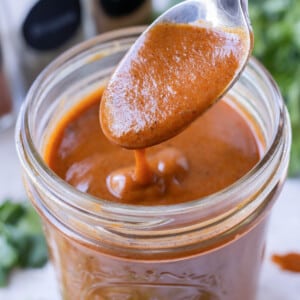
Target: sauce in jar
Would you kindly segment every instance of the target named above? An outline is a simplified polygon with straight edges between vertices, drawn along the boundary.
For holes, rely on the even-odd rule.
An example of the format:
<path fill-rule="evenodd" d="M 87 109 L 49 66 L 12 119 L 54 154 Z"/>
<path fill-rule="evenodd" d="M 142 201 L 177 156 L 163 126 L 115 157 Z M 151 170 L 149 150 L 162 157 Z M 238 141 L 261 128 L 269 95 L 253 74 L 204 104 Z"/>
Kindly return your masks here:
<path fill-rule="evenodd" d="M 33 85 L 31 97 L 25 104 L 18 126 L 18 150 L 26 175 L 24 179 L 28 194 L 42 216 L 45 225 L 47 239 L 60 284 L 63 299 L 70 300 L 118 299 L 143 300 L 189 299 L 232 300 L 254 300 L 264 248 L 264 240 L 268 211 L 281 188 L 288 162 L 289 133 L 285 114 L 275 86 L 264 73 L 262 66 L 252 60 L 237 88 L 233 88 L 232 94 L 226 96 L 179 134 L 162 143 L 136 153 L 119 147 L 107 140 L 99 124 L 99 104 L 102 100 L 103 89 L 95 92 L 95 86 L 106 78 L 124 53 L 121 46 L 134 34 L 130 31 L 97 38 L 91 43 L 72 51 L 51 68 L 51 77 L 44 73 L 39 79 L 40 84 Z M 83 89 L 83 97 L 77 97 Z M 275 135 L 280 140 L 273 141 Z M 93 59 L 96 52 L 98 59 Z"/>
<path fill-rule="evenodd" d="M 167 141 L 148 149 L 148 164 L 160 181 L 149 185 L 134 187 L 126 182 L 127 188 L 122 195 L 113 195 L 106 184 L 116 169 L 121 168 L 119 177 L 135 171 L 133 151 L 123 149 L 107 140 L 100 127 L 98 116 L 99 105 L 103 89 L 86 97 L 61 120 L 49 140 L 44 157 L 49 166 L 53 170 L 63 179 L 79 190 L 110 201 L 138 205 L 169 205 L 198 199 L 216 192 L 235 182 L 249 171 L 260 159 L 260 142 L 248 118 L 224 98 L 216 104 L 182 133 Z M 231 300 L 254 300 L 256 281 L 255 275 L 259 269 L 264 247 L 262 240 L 264 233 L 265 221 L 243 237 L 229 244 L 215 246 L 206 250 L 205 255 L 201 252 L 184 250 L 179 254 L 169 252 L 148 254 L 146 259 L 133 254 L 116 253 L 101 247 L 101 243 L 96 247 L 79 243 L 71 238 L 57 233 L 48 225 L 47 233 L 53 258 L 59 272 L 59 279 L 64 287 L 63 291 L 64 299 L 78 300 L 111 299 L 130 299 L 143 300 L 170 299 L 175 300 L 190 299 Z M 258 255 L 250 255 L 254 246 Z M 226 286 L 223 292 L 222 285 Z"/>
<path fill-rule="evenodd" d="M 260 158 L 260 142 L 247 117 L 223 99 L 202 115 L 218 98 L 230 83 L 239 68 L 243 50 L 243 38 L 240 32 L 226 32 L 188 25 L 158 24 L 149 32 L 142 46 L 133 57 L 129 57 L 129 64 L 120 64 L 105 89 L 90 95 L 68 113 L 57 126 L 48 142 L 44 157 L 49 167 L 63 179 L 81 191 L 109 201 L 152 206 L 177 204 L 199 199 L 224 189 L 238 180 L 257 164 Z M 66 298 L 73 298 L 77 294 L 87 293 L 82 299 L 109 299 L 126 297 L 128 292 L 132 299 L 214 299 L 225 296 L 219 291 L 220 280 L 213 273 L 199 276 L 193 265 L 201 268 L 203 272 L 215 259 L 222 258 L 228 266 L 223 269 L 228 275 L 236 263 L 226 255 L 240 251 L 245 253 L 249 239 L 245 243 L 241 240 L 218 256 L 217 252 L 212 254 L 213 258 L 187 258 L 180 267 L 188 276 L 176 278 L 174 267 L 179 268 L 178 263 L 171 262 L 164 264 L 154 262 L 151 267 L 142 261 L 133 263 L 129 261 L 115 260 L 86 247 L 77 246 L 70 241 L 58 241 L 59 237 L 52 237 L 59 243 L 58 250 L 69 254 L 63 260 L 61 269 L 69 270 L 60 274 L 65 287 Z M 139 281 L 132 284 L 126 273 L 124 287 L 94 285 L 94 274 L 100 272 L 100 277 L 95 276 L 98 282 L 108 276 L 103 269 L 104 265 L 107 273 L 117 270 L 115 279 L 119 278 L 122 268 L 134 268 L 132 275 Z M 74 277 L 76 285 L 71 281 L 69 268 L 73 265 L 78 266 L 88 276 Z M 238 287 L 236 300 L 246 293 L 250 297 L 254 292 L 248 289 L 253 283 Z M 147 150 L 135 150 L 135 165 L 132 151 L 123 149 L 109 141 L 106 136 L 115 143 L 130 148 L 140 148 L 156 145 Z M 202 280 L 216 280 L 217 289 L 202 287 Z M 147 288 L 144 282 L 149 280 L 148 275 L 160 283 L 153 288 Z M 254 240 L 264 232 L 257 229 L 251 233 Z M 258 265 L 259 258 L 255 257 L 247 262 Z M 98 120 L 99 104 L 102 129 Z M 180 286 L 175 289 L 174 275 Z M 183 252 L 187 257 L 196 253 Z M 71 274 L 80 271 L 73 269 Z"/>
<path fill-rule="evenodd" d="M 137 205 L 160 205 L 181 203 L 201 198 L 225 188 L 235 182 L 249 171 L 260 160 L 260 142 L 251 125 L 250 121 L 224 99 L 218 103 L 179 135 L 163 143 L 148 149 L 147 163 L 151 169 L 153 181 L 146 184 L 135 182 L 134 156 L 132 151 L 123 149 L 107 140 L 100 127 L 98 117 L 98 112 L 102 91 L 101 90 L 80 101 L 80 105 L 67 114 L 56 128 L 46 147 L 45 159 L 49 166 L 53 170 L 62 178 L 82 192 L 86 192 L 103 199 Z M 115 178 L 117 182 L 112 194 L 110 187 L 115 183 L 109 182 Z"/>

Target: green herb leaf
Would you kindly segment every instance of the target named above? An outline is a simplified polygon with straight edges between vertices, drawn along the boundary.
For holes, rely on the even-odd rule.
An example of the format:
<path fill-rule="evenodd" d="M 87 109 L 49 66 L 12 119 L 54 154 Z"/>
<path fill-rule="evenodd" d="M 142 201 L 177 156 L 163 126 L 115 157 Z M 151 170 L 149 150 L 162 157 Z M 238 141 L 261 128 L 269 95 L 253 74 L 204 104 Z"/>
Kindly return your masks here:
<path fill-rule="evenodd" d="M 7 268 L 13 267 L 17 262 L 18 260 L 18 254 L 16 250 L 8 241 L 6 237 L 2 236 L 0 236 L 0 267 L 8 269 Z"/>
<path fill-rule="evenodd" d="M 7 199 L 3 204 L 0 205 L 0 286 L 5 286 L 7 283 L 9 274 L 15 267 L 32 268 L 42 267 L 47 262 L 48 254 L 45 240 L 42 229 L 41 223 L 39 217 L 32 207 L 29 203 L 15 203 Z"/>
<path fill-rule="evenodd" d="M 249 0 L 250 19 L 254 30 L 255 42 L 254 55 L 258 57 L 274 77 L 280 88 L 287 105 L 291 118 L 293 136 L 291 157 L 290 170 L 290 175 L 300 175 L 300 80 L 300 8 L 300 4 L 299 0 Z"/>
<path fill-rule="evenodd" d="M 8 274 L 9 276 L 7 269 L 0 267 L 0 287 L 5 287 L 7 285 L 8 281 Z"/>
<path fill-rule="evenodd" d="M 31 267 L 32 268 L 37 268 L 41 267 L 46 263 L 48 259 L 47 250 L 45 239 L 43 235 L 34 235 L 29 237 L 29 243 L 25 253 L 24 251 L 22 256 L 21 254 L 20 265 L 25 268 Z"/>
<path fill-rule="evenodd" d="M 6 224 L 14 224 L 19 221 L 20 218 L 24 215 L 25 211 L 24 207 L 20 205 L 9 200 L 7 200 L 1 205 L 0 214 L 0 222 L 2 222 Z"/>

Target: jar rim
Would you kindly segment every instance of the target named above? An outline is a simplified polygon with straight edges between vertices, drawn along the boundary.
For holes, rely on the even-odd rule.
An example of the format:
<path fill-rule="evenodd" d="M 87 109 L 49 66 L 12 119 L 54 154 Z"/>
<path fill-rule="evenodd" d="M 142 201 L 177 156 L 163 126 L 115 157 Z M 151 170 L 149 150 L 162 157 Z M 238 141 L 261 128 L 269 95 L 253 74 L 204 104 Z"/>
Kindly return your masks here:
<path fill-rule="evenodd" d="M 31 101 L 39 96 L 39 90 L 49 75 L 53 73 L 58 68 L 70 61 L 75 57 L 103 42 L 110 42 L 116 39 L 124 38 L 130 36 L 137 36 L 145 29 L 144 25 L 117 30 L 102 34 L 87 41 L 83 42 L 67 51 L 60 56 L 47 67 L 44 70 L 35 81 L 28 93 L 25 101 L 22 106 L 19 116 L 16 128 L 16 137 L 17 151 L 22 165 L 30 179 L 39 184 L 45 184 L 68 205 L 83 212 L 98 216 L 104 211 L 112 212 L 123 215 L 137 215 L 142 217 L 159 216 L 163 214 L 174 215 L 201 209 L 205 211 L 218 207 L 223 210 L 228 201 L 224 201 L 224 199 L 231 199 L 236 192 L 251 185 L 259 173 L 263 172 L 267 167 L 274 154 L 280 146 L 280 137 L 286 129 L 284 128 L 289 121 L 281 94 L 276 84 L 268 72 L 255 58 L 251 57 L 249 63 L 268 85 L 277 104 L 278 114 L 279 118 L 276 121 L 276 133 L 271 144 L 265 152 L 261 160 L 245 175 L 231 185 L 213 194 L 194 200 L 178 204 L 148 206 L 117 203 L 102 199 L 77 190 L 55 174 L 46 164 L 36 148 L 33 141 L 30 129 L 29 122 L 30 116 L 28 107 Z M 284 157 L 288 156 L 290 144 L 290 137 L 288 136 L 286 145 L 284 147 Z M 99 211 L 90 211 L 91 205 L 95 206 L 99 206 Z"/>

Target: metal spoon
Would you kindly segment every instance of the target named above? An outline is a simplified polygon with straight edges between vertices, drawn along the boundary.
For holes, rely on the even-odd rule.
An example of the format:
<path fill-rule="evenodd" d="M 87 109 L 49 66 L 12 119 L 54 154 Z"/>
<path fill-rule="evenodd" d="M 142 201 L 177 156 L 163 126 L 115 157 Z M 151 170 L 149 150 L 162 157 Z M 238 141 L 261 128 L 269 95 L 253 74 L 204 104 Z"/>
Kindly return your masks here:
<path fill-rule="evenodd" d="M 241 70 L 237 74 L 233 81 L 236 82 L 241 72 L 245 67 L 251 53 L 253 46 L 253 34 L 248 11 L 248 0 L 186 0 L 172 7 L 154 21 L 147 29 L 143 35 L 154 26 L 159 23 L 165 22 L 174 23 L 187 23 L 192 24 L 200 21 L 204 21 L 211 24 L 212 27 L 238 27 L 245 30 L 246 34 L 248 50 L 245 53 L 245 59 L 243 63 L 241 63 Z M 228 89 L 224 90 L 225 95 Z"/>
<path fill-rule="evenodd" d="M 149 29 L 159 22 L 186 23 L 193 23 L 201 20 L 210 23 L 214 26 L 233 27 L 242 27 L 248 30 L 250 39 L 251 28 L 248 13 L 248 0 L 186 0 L 172 7 L 154 21 L 148 29 Z"/>
<path fill-rule="evenodd" d="M 172 7 L 156 19 L 147 29 L 135 43 L 132 47 L 132 49 L 139 44 L 139 40 L 142 40 L 145 34 L 158 23 L 175 23 L 182 24 L 180 23 L 192 24 L 201 21 L 208 23 L 213 27 L 230 27 L 234 28 L 238 27 L 244 30 L 246 34 L 245 36 L 247 40 L 247 49 L 245 53 L 244 61 L 240 64 L 240 69 L 237 73 L 232 83 L 236 82 L 241 72 L 245 67 L 251 53 L 253 46 L 253 34 L 248 11 L 248 0 L 186 0 Z M 225 94 L 232 85 L 232 84 L 224 91 L 223 95 Z"/>
<path fill-rule="evenodd" d="M 248 61 L 252 48 L 252 33 L 247 11 L 248 7 L 247 0 L 187 0 L 175 6 L 156 19 L 136 41 L 118 66 L 111 78 L 102 99 L 100 109 L 100 120 L 104 134 L 113 142 L 127 148 L 136 149 L 151 146 L 170 138 L 180 132 L 214 103 L 223 96 L 237 79 Z M 173 24 L 173 26 L 189 24 L 202 27 L 215 28 L 220 31 L 243 30 L 243 49 L 239 55 L 239 62 L 232 73 L 226 77 L 227 66 L 221 53 L 227 53 L 228 58 L 235 50 L 226 43 L 222 44 L 221 48 L 212 48 L 216 53 L 210 53 L 211 69 L 206 69 L 208 73 L 215 68 L 215 62 L 224 66 L 221 74 L 214 70 L 217 77 L 213 79 L 203 78 L 203 82 L 210 81 L 213 85 L 214 79 L 218 82 L 226 78 L 226 84 L 219 89 L 203 103 L 196 100 L 196 107 L 191 99 L 197 99 L 198 92 L 204 91 L 212 85 L 202 86 L 202 90 L 197 90 L 197 83 L 201 82 L 196 80 L 194 85 L 189 83 L 194 82 L 193 75 L 188 67 L 181 68 L 186 65 L 179 60 L 175 61 L 169 49 L 177 45 L 175 41 L 163 35 L 162 43 L 156 40 L 150 47 L 152 54 L 145 56 L 139 51 L 146 48 L 145 41 L 160 24 Z M 187 57 L 204 47 L 204 43 L 208 37 L 193 36 L 189 41 L 194 41 L 198 45 L 191 52 L 184 46 L 175 50 L 177 54 Z M 197 70 L 204 70 L 208 65 L 204 60 Z M 164 81 L 156 74 L 165 74 Z M 157 50 L 158 45 L 162 46 L 161 50 Z M 181 32 L 181 37 L 187 35 Z M 178 74 L 184 72 L 184 77 Z M 207 49 L 211 49 L 211 43 Z M 139 77 L 135 77 L 138 71 Z M 223 39 L 219 36 L 218 41 Z M 167 53 L 165 57 L 162 53 Z M 178 83 L 178 79 L 183 81 Z"/>
<path fill-rule="evenodd" d="M 186 0 L 176 5 L 168 10 L 154 21 L 148 28 L 148 30 L 152 27 L 161 22 L 182 23 L 194 23 L 200 21 L 204 21 L 209 23 L 215 27 L 238 27 L 243 28 L 248 33 L 249 43 L 249 47 L 251 47 L 252 39 L 252 28 L 251 28 L 248 10 L 248 0 Z"/>

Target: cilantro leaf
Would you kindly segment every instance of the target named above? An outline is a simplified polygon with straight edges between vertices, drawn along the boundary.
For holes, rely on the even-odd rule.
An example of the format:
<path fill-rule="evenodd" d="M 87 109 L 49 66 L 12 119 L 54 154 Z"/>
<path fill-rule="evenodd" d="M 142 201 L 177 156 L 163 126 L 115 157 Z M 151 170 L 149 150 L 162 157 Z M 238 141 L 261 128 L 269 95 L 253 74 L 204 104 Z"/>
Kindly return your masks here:
<path fill-rule="evenodd" d="M 254 32 L 255 40 L 254 55 L 258 57 L 274 77 L 280 88 L 290 114 L 291 119 L 293 136 L 290 167 L 289 169 L 290 175 L 300 175 L 300 81 L 300 38 L 300 4 L 299 0 L 266 0 L 262 1 L 256 0 L 249 0 L 250 17 Z"/>
<path fill-rule="evenodd" d="M 24 207 L 20 205 L 9 200 L 5 200 L 1 206 L 0 213 L 0 222 L 2 222 L 6 224 L 14 224 L 24 215 L 25 211 Z"/>
<path fill-rule="evenodd" d="M 16 250 L 8 241 L 6 237 L 2 236 L 0 236 L 0 267 L 8 269 L 7 268 L 13 267 L 17 262 L 18 260 L 18 254 Z"/>
<path fill-rule="evenodd" d="M 4 286 L 7 284 L 9 275 L 12 270 L 17 267 L 26 268 L 34 268 L 41 267 L 48 261 L 48 252 L 39 217 L 30 204 L 26 202 L 22 203 L 15 203 L 11 200 L 7 200 L 0 205 L 0 286 Z"/>

